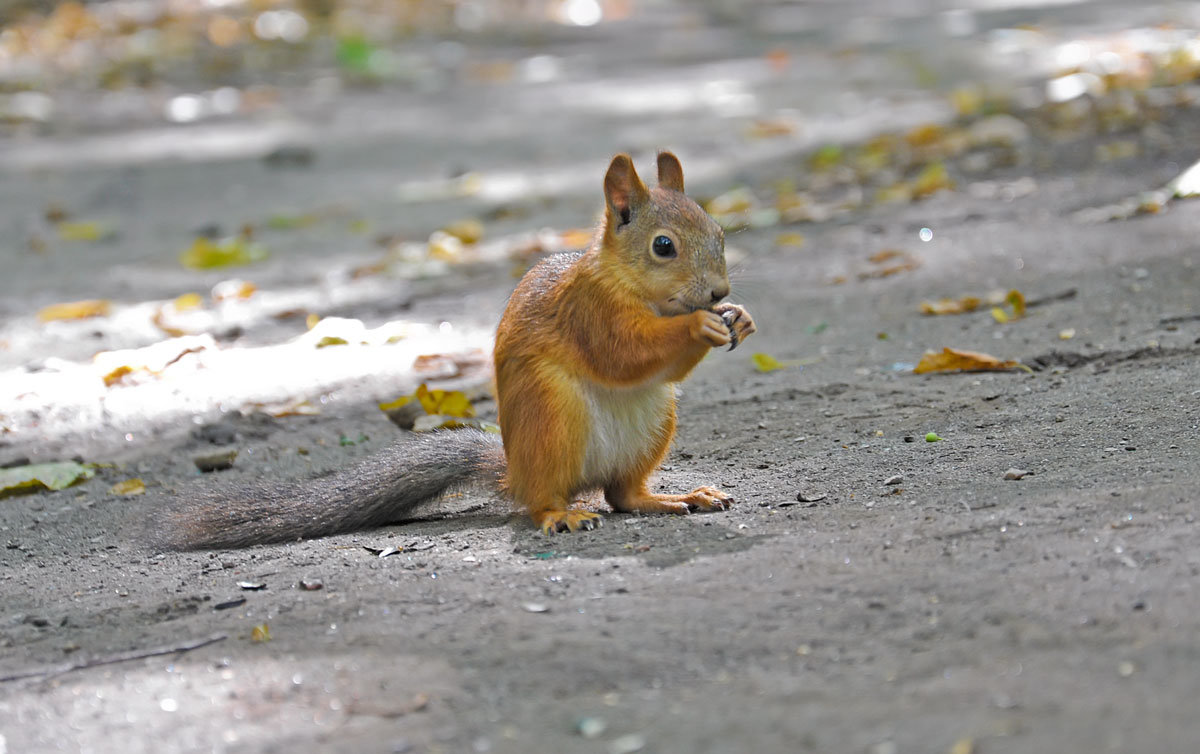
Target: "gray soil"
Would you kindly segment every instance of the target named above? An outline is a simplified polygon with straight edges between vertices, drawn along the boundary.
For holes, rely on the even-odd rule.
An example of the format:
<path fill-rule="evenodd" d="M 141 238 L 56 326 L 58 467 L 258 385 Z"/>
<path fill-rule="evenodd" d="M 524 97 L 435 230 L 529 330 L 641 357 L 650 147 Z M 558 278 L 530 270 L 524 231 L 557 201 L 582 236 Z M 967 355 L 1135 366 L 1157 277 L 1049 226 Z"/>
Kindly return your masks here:
<path fill-rule="evenodd" d="M 1002 184 L 1033 175 L 1037 190 L 1009 201 L 957 191 L 805 227 L 803 249 L 776 247 L 777 228 L 731 234 L 727 243 L 741 252 L 732 297 L 754 313 L 760 332 L 735 352 L 714 352 L 683 386 L 676 446 L 656 479 L 664 491 L 714 484 L 737 496 L 732 511 L 673 518 L 608 514 L 600 531 L 544 537 L 499 499 L 467 491 L 397 526 L 312 541 L 223 552 L 153 553 L 134 536 L 157 502 L 200 483 L 191 457 L 230 444 L 242 452 L 224 478 L 296 477 L 342 468 L 401 435 L 373 405 L 400 392 L 385 389 L 330 403 L 318 417 L 225 416 L 194 435 L 189 422 L 119 449 L 106 439 L 127 430 L 99 424 L 74 447 L 36 431 L 4 435 L 4 460 L 74 456 L 118 462 L 78 488 L 0 500 L 0 699 L 0 752 L 52 751 L 673 752 L 1193 752 L 1200 748 L 1200 594 L 1196 480 L 1200 478 L 1200 203 L 1174 202 L 1166 213 L 1110 223 L 1075 223 L 1072 213 L 1158 187 L 1195 160 L 1200 134 L 1194 110 L 1169 111 L 1157 153 L 1110 163 L 1093 162 L 1094 138 L 1066 148 L 1042 144 L 1042 160 L 968 179 Z M 347 156 L 279 177 L 253 160 L 187 168 L 168 163 L 143 166 L 131 183 L 117 167 L 3 174 L 3 190 L 28 218 L 50 199 L 125 184 L 133 198 L 109 206 L 133 242 L 123 263 L 148 266 L 142 297 L 171 296 L 176 241 L 158 263 L 149 251 L 166 227 L 239 222 L 227 198 L 200 198 L 200 188 L 241 183 L 278 192 L 264 207 L 313 204 L 377 169 Z M 339 313 L 377 324 L 388 319 L 495 321 L 513 283 L 506 268 L 448 290 Z M 652 148 L 688 131 L 623 134 L 627 143 L 571 148 L 591 172 L 571 200 L 533 209 L 526 227 L 586 225 L 598 203 L 603 158 L 632 141 L 644 166 Z M 982 313 L 921 317 L 920 300 L 999 289 L 1048 300 L 1005 326 Z M 1030 364 L 1034 371 L 915 376 L 908 370 L 924 351 L 949 345 Z M 74 279 L 37 261 L 38 304 L 106 293 L 116 276 Z M 759 186 L 802 162 L 741 164 L 729 154 L 706 188 L 729 187 L 731 174 Z M 890 247 L 911 252 L 921 267 L 885 278 L 857 279 L 872 254 Z M 759 374 L 748 357 L 756 350 L 806 364 Z M 110 496 L 110 485 L 136 475 L 150 486 L 145 497 Z M 218 639 L 200 648 L 90 667 L 79 665 Z M 138 221 L 139 206 L 174 205 L 174 218 Z M 7 312 L 28 311 L 9 279 Z M 89 345 L 63 343 L 63 352 L 85 359 Z M 258 625 L 269 625 L 270 641 L 251 641 Z"/>

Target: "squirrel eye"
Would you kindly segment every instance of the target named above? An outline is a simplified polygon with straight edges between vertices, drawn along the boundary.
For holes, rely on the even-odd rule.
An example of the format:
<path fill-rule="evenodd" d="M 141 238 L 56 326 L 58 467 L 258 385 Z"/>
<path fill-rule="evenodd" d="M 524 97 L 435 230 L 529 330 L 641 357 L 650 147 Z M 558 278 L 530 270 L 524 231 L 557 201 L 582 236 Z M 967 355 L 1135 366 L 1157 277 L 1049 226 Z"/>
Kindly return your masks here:
<path fill-rule="evenodd" d="M 676 250 L 673 241 L 665 235 L 658 235 L 653 239 L 652 246 L 652 251 L 657 257 L 665 259 L 676 257 Z"/>

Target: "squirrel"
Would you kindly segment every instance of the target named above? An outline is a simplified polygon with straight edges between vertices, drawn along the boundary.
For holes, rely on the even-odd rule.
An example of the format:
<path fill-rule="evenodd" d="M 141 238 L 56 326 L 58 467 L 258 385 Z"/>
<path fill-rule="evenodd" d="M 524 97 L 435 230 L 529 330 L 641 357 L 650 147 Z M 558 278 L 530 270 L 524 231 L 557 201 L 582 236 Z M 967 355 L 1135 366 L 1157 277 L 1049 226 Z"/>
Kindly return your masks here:
<path fill-rule="evenodd" d="M 681 163 L 666 150 L 657 156 L 658 186 L 645 187 L 627 153 L 614 156 L 604 177 L 605 214 L 594 241 L 587 251 L 552 255 L 532 268 L 517 285 L 500 320 L 493 349 L 500 436 L 473 429 L 449 430 L 395 443 L 354 467 L 306 481 L 289 483 L 262 481 L 201 485 L 176 496 L 150 518 L 149 541 L 160 549 L 204 549 L 246 546 L 324 536 L 397 522 L 416 506 L 469 482 L 488 481 L 512 498 L 544 534 L 593 528 L 603 523 L 599 513 L 569 507 L 576 495 L 598 489 L 616 512 L 679 513 L 728 509 L 733 497 L 706 485 L 685 494 L 653 494 L 647 481 L 667 453 L 676 431 L 676 387 L 713 347 L 735 346 L 755 331 L 753 319 L 741 306 L 721 301 L 730 294 L 722 228 L 685 193 Z"/>

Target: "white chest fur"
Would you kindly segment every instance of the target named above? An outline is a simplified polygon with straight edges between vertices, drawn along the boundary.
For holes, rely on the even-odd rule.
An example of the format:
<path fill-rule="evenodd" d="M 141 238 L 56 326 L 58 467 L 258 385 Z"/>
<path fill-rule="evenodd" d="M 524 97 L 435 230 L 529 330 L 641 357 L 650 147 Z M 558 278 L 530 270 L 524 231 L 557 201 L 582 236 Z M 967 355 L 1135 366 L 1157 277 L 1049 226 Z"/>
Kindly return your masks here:
<path fill-rule="evenodd" d="M 590 419 L 589 441 L 584 459 L 583 480 L 587 487 L 602 487 L 645 458 L 649 450 L 662 441 L 675 387 L 672 383 L 658 383 L 640 387 L 609 389 L 597 386 L 584 387 L 584 396 Z"/>

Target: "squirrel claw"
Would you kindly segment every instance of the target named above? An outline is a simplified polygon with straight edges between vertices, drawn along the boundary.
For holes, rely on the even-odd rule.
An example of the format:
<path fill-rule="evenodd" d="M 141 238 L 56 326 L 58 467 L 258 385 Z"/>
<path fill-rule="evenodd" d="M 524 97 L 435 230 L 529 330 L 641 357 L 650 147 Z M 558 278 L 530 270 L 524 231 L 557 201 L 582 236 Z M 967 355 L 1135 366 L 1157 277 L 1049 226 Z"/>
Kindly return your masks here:
<path fill-rule="evenodd" d="M 584 510 L 548 510 L 534 514 L 535 524 L 539 526 L 543 534 L 550 535 L 559 532 L 573 532 L 581 530 L 594 530 L 603 526 L 603 518 L 598 514 Z"/>
<path fill-rule="evenodd" d="M 693 510 L 714 511 L 724 511 L 729 510 L 735 500 L 728 494 L 710 486 L 702 486 L 694 490 L 683 497 L 683 502 L 687 503 L 688 507 Z"/>
<path fill-rule="evenodd" d="M 756 327 L 751 316 L 742 306 L 726 302 L 716 306 L 712 311 L 720 316 L 728 331 L 730 342 L 729 351 L 733 350 L 747 337 L 756 331 Z"/>

